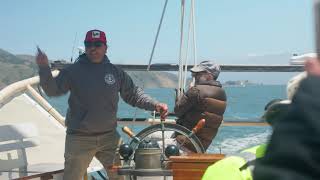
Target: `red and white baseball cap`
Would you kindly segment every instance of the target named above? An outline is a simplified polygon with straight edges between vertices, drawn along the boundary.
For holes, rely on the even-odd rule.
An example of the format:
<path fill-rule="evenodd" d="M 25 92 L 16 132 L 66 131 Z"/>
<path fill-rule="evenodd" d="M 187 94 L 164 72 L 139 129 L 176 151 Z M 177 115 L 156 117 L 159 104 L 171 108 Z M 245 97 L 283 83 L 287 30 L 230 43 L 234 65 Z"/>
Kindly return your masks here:
<path fill-rule="evenodd" d="M 96 30 L 91 30 L 86 33 L 86 36 L 84 42 L 102 42 L 106 44 L 106 42 L 107 42 L 105 33 L 102 31 L 98 30 L 94 29 Z"/>

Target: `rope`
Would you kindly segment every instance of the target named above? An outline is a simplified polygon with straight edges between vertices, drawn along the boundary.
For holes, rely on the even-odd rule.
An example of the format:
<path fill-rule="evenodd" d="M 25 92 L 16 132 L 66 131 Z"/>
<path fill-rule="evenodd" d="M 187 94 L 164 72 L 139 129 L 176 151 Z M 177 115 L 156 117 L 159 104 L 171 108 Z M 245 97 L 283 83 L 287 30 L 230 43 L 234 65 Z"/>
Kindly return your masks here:
<path fill-rule="evenodd" d="M 197 63 L 197 55 L 196 38 L 195 21 L 195 15 L 194 0 L 192 0 L 190 17 L 189 28 L 189 33 L 191 30 L 191 25 L 192 27 L 192 33 L 193 41 L 192 39 L 193 47 L 193 51 L 194 67 L 195 67 Z M 185 67 L 185 72 L 184 76 L 185 76 L 184 82 L 184 86 L 182 87 L 186 88 L 186 81 L 187 71 L 187 67 Z M 191 83 L 193 87 L 195 83 L 195 78 L 192 78 L 192 82 Z M 190 48 L 187 48 L 187 52 L 189 49 Z M 188 33 L 188 38 L 189 38 L 189 34 Z M 189 42 L 189 40 L 188 39 L 188 44 Z M 184 65 L 187 66 L 187 64 Z"/>
<path fill-rule="evenodd" d="M 179 62 L 179 80 L 177 96 L 180 96 L 183 91 L 186 87 L 187 73 L 188 58 L 189 48 L 189 43 L 192 42 L 192 53 L 193 55 L 194 67 L 197 63 L 197 54 L 196 49 L 197 49 L 196 45 L 195 18 L 195 10 L 194 6 L 195 6 L 194 0 L 191 0 L 191 5 L 189 19 L 188 33 L 186 43 L 185 54 L 183 57 L 183 46 L 185 42 L 184 41 L 184 27 L 185 5 L 185 0 L 181 0 L 182 4 L 181 27 L 180 45 Z M 191 42 L 190 38 L 192 34 L 192 40 Z M 194 78 L 193 80 L 193 85 L 194 83 Z"/>
<path fill-rule="evenodd" d="M 196 40 L 196 36 L 195 21 L 195 9 L 194 0 L 192 0 L 192 17 L 193 33 L 193 43 L 194 47 L 193 45 L 194 50 L 193 48 L 194 56 L 194 65 L 198 64 L 197 63 L 197 51 Z"/>
<path fill-rule="evenodd" d="M 147 69 L 147 72 L 151 71 L 150 70 L 150 68 L 153 57 L 157 42 L 158 38 L 161 28 L 163 20 L 166 10 L 167 4 L 168 4 L 168 0 L 166 0 L 163 8 L 162 14 L 160 20 L 160 22 L 158 26 L 157 32 L 153 46 L 149 61 Z M 136 106 L 133 118 L 133 125 L 136 120 L 137 110 L 138 110 Z M 142 89 L 144 89 L 144 83 L 142 79 Z"/>
<path fill-rule="evenodd" d="M 162 13 L 161 20 L 160 18 L 160 23 L 159 23 L 157 32 L 153 46 L 149 61 L 147 69 L 148 72 L 150 69 L 150 67 L 152 60 L 154 52 L 157 42 L 160 31 L 162 25 L 163 19 L 166 9 L 168 1 L 169 0 L 166 0 L 164 6 Z"/>
<path fill-rule="evenodd" d="M 182 89 L 185 90 L 186 86 L 187 71 L 188 59 L 189 44 L 190 40 L 189 37 L 190 39 L 190 33 L 192 29 L 191 30 L 193 20 L 192 22 L 192 19 L 193 18 L 192 14 L 192 10 L 191 8 L 189 23 L 188 31 L 187 42 L 185 56 L 184 65 L 183 80 L 182 85 Z"/>
<path fill-rule="evenodd" d="M 182 58 L 183 41 L 184 35 L 184 24 L 185 8 L 185 0 L 181 0 L 181 16 L 180 33 L 180 41 L 179 58 L 179 66 L 178 83 L 179 81 L 178 85 L 177 96 L 180 97 L 182 90 L 182 65 L 183 67 Z"/>
<path fill-rule="evenodd" d="M 75 45 L 77 38 L 77 31 L 76 33 L 73 44 L 72 49 L 72 51 L 70 61 L 72 62 L 73 61 L 73 57 L 74 53 Z"/>

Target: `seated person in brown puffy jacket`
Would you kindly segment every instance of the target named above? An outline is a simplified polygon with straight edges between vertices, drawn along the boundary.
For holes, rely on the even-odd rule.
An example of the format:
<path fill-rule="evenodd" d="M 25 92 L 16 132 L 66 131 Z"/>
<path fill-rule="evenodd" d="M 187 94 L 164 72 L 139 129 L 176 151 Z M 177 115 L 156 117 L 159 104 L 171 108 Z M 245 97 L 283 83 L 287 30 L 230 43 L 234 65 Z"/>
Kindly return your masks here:
<path fill-rule="evenodd" d="M 226 107 L 226 94 L 221 84 L 217 79 L 221 70 L 219 65 L 209 61 L 204 61 L 191 69 L 192 75 L 195 79 L 195 86 L 190 88 L 186 93 L 177 98 L 176 104 L 174 110 L 178 119 L 177 124 L 181 125 L 191 130 L 197 123 L 201 118 L 206 120 L 205 126 L 196 133 L 196 135 L 201 142 L 205 150 L 209 147 L 212 141 L 216 135 L 219 127 L 223 119 L 223 115 L 225 111 Z M 181 135 L 177 135 L 176 138 L 177 142 L 181 144 L 190 151 L 195 152 L 193 145 L 185 137 Z"/>

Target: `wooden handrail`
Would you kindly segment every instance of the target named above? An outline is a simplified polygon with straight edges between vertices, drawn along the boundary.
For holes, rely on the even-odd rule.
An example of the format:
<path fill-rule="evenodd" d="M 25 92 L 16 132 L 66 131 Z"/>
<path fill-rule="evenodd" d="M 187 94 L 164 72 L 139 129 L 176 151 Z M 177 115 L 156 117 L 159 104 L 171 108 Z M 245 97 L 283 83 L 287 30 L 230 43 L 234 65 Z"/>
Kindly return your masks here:
<path fill-rule="evenodd" d="M 39 76 L 36 76 L 31 78 L 20 81 L 14 83 L 9 85 L 0 91 L 0 108 L 3 106 L 15 97 L 25 92 L 26 91 L 28 91 L 33 98 L 51 115 L 62 125 L 65 126 L 64 119 L 64 117 L 49 104 L 37 91 L 32 88 L 32 85 L 35 85 L 39 83 Z M 54 77 L 56 77 L 59 73 L 58 69 L 54 71 L 52 71 L 53 78 Z"/>

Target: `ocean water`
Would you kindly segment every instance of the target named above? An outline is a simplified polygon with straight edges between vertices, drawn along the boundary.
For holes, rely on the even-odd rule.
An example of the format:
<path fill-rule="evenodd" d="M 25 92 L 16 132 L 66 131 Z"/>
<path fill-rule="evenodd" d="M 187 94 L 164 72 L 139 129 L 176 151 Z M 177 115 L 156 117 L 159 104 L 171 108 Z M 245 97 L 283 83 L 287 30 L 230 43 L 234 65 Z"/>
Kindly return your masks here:
<path fill-rule="evenodd" d="M 227 95 L 227 109 L 224 115 L 224 121 L 259 121 L 264 111 L 264 106 L 271 100 L 276 98 L 285 99 L 286 97 L 286 85 L 256 85 L 258 86 L 234 87 L 225 87 Z M 273 130 L 269 127 L 249 127 L 243 126 L 239 127 L 231 127 L 220 127 L 217 135 L 210 147 L 209 147 L 208 152 L 221 152 L 227 154 L 237 152 L 241 150 L 267 141 Z M 167 103 L 170 111 L 173 111 L 174 105 L 175 92 L 174 89 L 161 88 L 159 89 L 144 89 L 145 92 L 159 101 Z M 119 107 L 118 118 L 132 117 L 141 118 L 148 117 L 152 117 L 150 112 L 137 109 L 130 106 L 121 101 L 119 103 Z M 65 115 L 67 108 L 67 101 L 68 95 L 54 98 L 48 98 L 49 102 L 63 115 Z M 136 133 L 145 127 L 138 126 L 130 126 Z"/>

